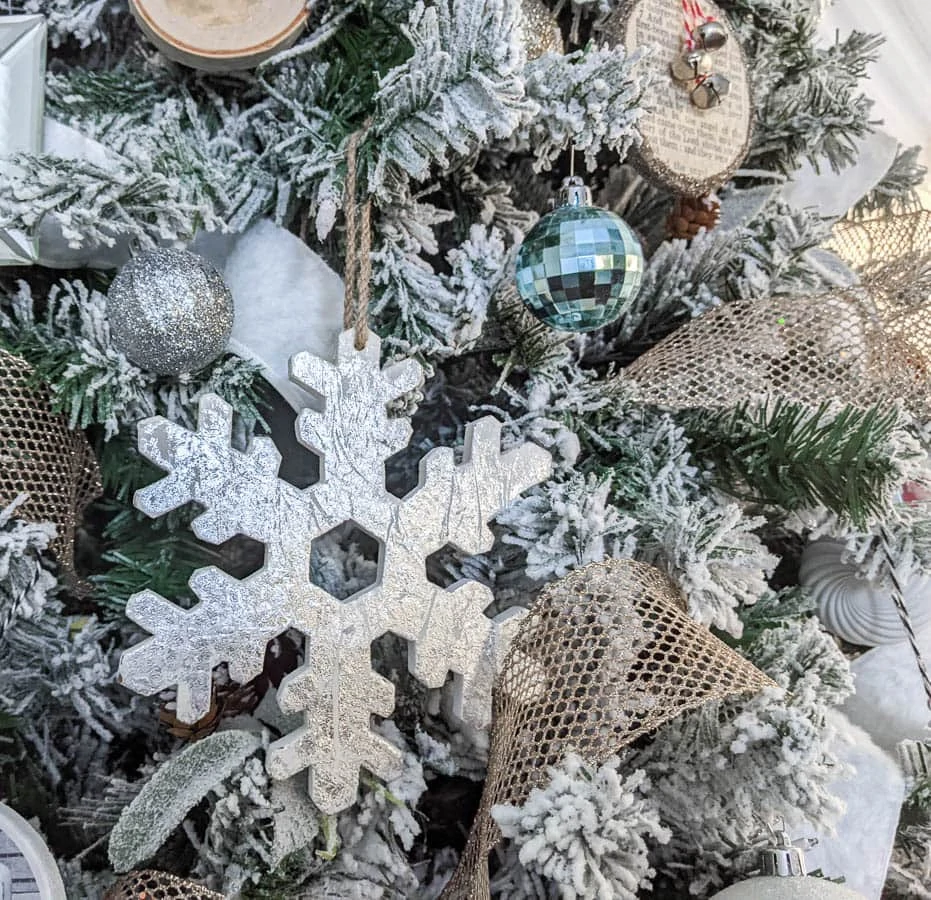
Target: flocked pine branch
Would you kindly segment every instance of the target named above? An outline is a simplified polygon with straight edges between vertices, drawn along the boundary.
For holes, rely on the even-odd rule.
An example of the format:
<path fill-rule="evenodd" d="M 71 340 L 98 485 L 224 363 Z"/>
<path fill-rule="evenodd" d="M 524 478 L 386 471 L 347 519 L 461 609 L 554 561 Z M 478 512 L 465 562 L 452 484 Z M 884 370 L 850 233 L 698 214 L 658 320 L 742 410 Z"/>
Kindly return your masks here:
<path fill-rule="evenodd" d="M 0 224 L 33 233 L 45 219 L 54 219 L 71 247 L 110 245 L 121 238 L 142 249 L 169 242 L 190 240 L 198 229 L 242 229 L 276 204 L 288 203 L 273 175 L 261 167 L 253 123 L 265 109 L 261 102 L 245 113 L 236 101 L 198 83 L 194 94 L 185 84 L 126 65 L 111 72 L 81 71 L 49 77 L 49 112 L 101 144 L 85 159 L 83 147 L 75 147 L 78 158 L 22 154 L 0 167 L 0 183 L 9 187 L 0 193 Z"/>
<path fill-rule="evenodd" d="M 318 840 L 321 830 L 321 816 L 310 800 L 300 778 L 278 781 L 271 779 L 259 757 L 250 755 L 210 791 L 206 799 L 208 822 L 202 838 L 190 820 L 184 822 L 184 830 L 199 855 L 197 875 L 216 881 L 226 895 L 243 893 L 252 900 L 274 900 L 286 893 L 291 893 L 324 867 L 324 850 L 318 855 L 325 839 Z"/>
<path fill-rule="evenodd" d="M 17 509 L 28 499 L 26 495 L 20 495 L 0 512 L 0 643 L 7 630 L 19 619 L 37 618 L 56 587 L 56 580 L 49 570 L 49 564 L 42 556 L 55 536 L 55 527 L 48 523 L 30 523 L 17 517 Z"/>
<path fill-rule="evenodd" d="M 636 900 L 641 888 L 649 888 L 654 874 L 648 855 L 652 844 L 668 842 L 671 833 L 660 824 L 661 813 L 650 793 L 650 783 L 641 769 L 624 776 L 620 775 L 621 761 L 613 756 L 597 769 L 572 753 L 550 771 L 551 778 L 545 788 L 534 788 L 521 806 L 497 805 L 491 811 L 504 836 L 513 842 L 513 852 L 505 856 L 505 864 L 495 877 L 495 896 L 516 900 L 532 896 L 524 885 L 531 873 L 541 876 L 555 894 L 566 900 L 597 900 L 602 897 Z"/>
<path fill-rule="evenodd" d="M 166 173 L 149 166 L 141 170 L 123 160 L 105 168 L 86 160 L 74 160 L 48 155 L 32 156 L 21 154 L 0 168 L 0 227 L 34 233 L 46 217 L 53 217 L 60 223 L 63 234 L 71 247 L 99 244 L 111 246 L 118 235 L 129 238 L 147 250 L 162 240 L 190 239 L 201 222 L 214 229 L 221 224 L 211 205 L 202 198 L 179 196 Z"/>
<path fill-rule="evenodd" d="M 55 49 L 70 40 L 76 41 L 80 47 L 85 48 L 96 42 L 106 42 L 108 38 L 108 16 L 112 16 L 115 7 L 125 13 L 126 9 L 123 3 L 112 0 L 9 0 L 2 12 L 16 14 L 41 14 L 45 16 L 48 24 L 50 45 Z"/>
<path fill-rule="evenodd" d="M 575 471 L 563 482 L 551 482 L 530 492 L 498 516 L 498 523 L 507 529 L 503 541 L 525 548 L 527 575 L 542 581 L 563 576 L 575 568 L 610 557 L 630 557 L 634 555 L 637 544 L 634 534 L 637 524 L 636 519 L 624 514 L 609 502 L 613 479 L 609 476 L 584 475 Z"/>
<path fill-rule="evenodd" d="M 589 169 L 595 169 L 598 153 L 604 149 L 613 150 L 622 160 L 639 140 L 637 124 L 643 113 L 644 97 L 649 87 L 649 80 L 644 67 L 640 65 L 642 52 L 628 54 L 620 47 L 590 47 L 565 55 L 548 53 L 528 63 L 525 72 L 528 97 L 536 103 L 537 111 L 517 132 L 518 141 L 532 153 L 539 168 L 549 168 L 572 145 L 582 153 Z"/>
<path fill-rule="evenodd" d="M 372 135 L 377 151 L 369 178 L 369 189 L 386 201 L 408 179 L 425 180 L 433 167 L 446 167 L 490 139 L 508 137 L 534 108 L 525 96 L 521 71 L 522 57 L 516 28 L 518 5 L 507 0 L 442 0 L 430 6 L 419 0 L 414 5 L 404 32 L 414 49 L 413 57 L 384 76 L 378 91 Z"/>
<path fill-rule="evenodd" d="M 789 826 L 803 821 L 817 833 L 829 833 L 844 807 L 831 792 L 832 783 L 850 773 L 831 748 L 837 729 L 829 714 L 853 689 L 848 663 L 831 636 L 821 631 L 816 618 L 789 621 L 761 632 L 743 652 L 780 686 L 752 699 L 711 704 L 680 717 L 662 728 L 651 746 L 634 755 L 631 765 L 644 769 L 653 783 L 652 795 L 661 811 L 662 823 L 673 831 L 670 843 L 657 848 L 653 862 L 669 890 L 671 884 L 698 895 L 708 894 L 756 865 L 756 854 L 748 851 L 760 835 L 762 821 L 784 820 Z"/>
<path fill-rule="evenodd" d="M 914 209 L 921 203 L 916 189 L 924 182 L 928 172 L 927 167 L 918 162 L 922 147 L 916 145 L 908 148 L 900 146 L 892 165 L 877 185 L 868 192 L 852 209 L 853 216 L 857 218 L 869 217 L 878 213 L 892 214 Z"/>
<path fill-rule="evenodd" d="M 467 240 L 447 253 L 448 274 L 437 274 L 432 266 L 419 253 L 418 242 L 400 236 L 399 224 L 382 228 L 383 240 L 374 254 L 376 300 L 372 311 L 382 322 L 381 332 L 390 344 L 409 352 L 414 350 L 440 359 L 459 354 L 473 346 L 481 335 L 491 297 L 507 271 L 509 253 L 499 231 L 473 224 Z M 447 219 L 446 213 L 439 212 L 437 218 Z"/>
<path fill-rule="evenodd" d="M 665 571 L 689 600 L 689 612 L 696 620 L 739 636 L 741 632 L 740 607 L 753 604 L 769 590 L 767 581 L 778 560 L 765 547 L 756 532 L 765 523 L 761 517 L 746 516 L 740 506 L 705 492 L 684 433 L 671 418 L 626 406 L 622 420 L 613 422 L 602 412 L 602 426 L 589 440 L 601 440 L 601 462 L 584 461 L 581 471 L 574 471 L 564 480 L 549 482 L 513 504 L 497 520 L 506 530 L 502 541 L 525 549 L 528 575 L 541 580 L 560 576 L 582 564 L 609 556 L 641 559 Z"/>
<path fill-rule="evenodd" d="M 874 62 L 882 37 L 855 32 L 827 47 L 818 46 L 817 25 L 824 4 L 819 0 L 723 0 L 722 6 L 728 11 L 748 52 L 756 101 L 756 125 L 750 152 L 743 165 L 749 168 L 763 168 L 790 173 L 806 158 L 817 167 L 826 163 L 835 171 L 853 163 L 856 157 L 856 140 L 869 133 L 872 102 L 861 90 L 860 81 L 866 76 L 869 63 Z"/>
<path fill-rule="evenodd" d="M 0 644 L 0 682 L 5 687 L 0 694 L 0 712 L 17 720 L 16 734 L 42 769 L 51 786 L 59 784 L 67 771 L 80 771 L 87 761 L 105 752 L 103 748 L 118 736 L 125 736 L 138 722 L 133 722 L 135 702 L 127 702 L 125 692 L 116 685 L 116 653 L 117 633 L 114 627 L 102 625 L 94 618 L 65 616 L 58 605 L 47 604 L 44 615 L 33 621 L 19 620 Z"/>

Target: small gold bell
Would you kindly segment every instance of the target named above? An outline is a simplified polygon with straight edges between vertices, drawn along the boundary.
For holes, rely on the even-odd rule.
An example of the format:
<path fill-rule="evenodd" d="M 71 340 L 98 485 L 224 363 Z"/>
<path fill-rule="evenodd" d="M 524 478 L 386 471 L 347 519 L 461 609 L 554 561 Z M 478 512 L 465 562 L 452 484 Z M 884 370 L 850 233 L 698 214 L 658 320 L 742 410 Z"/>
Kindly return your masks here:
<path fill-rule="evenodd" d="M 700 47 L 708 51 L 716 51 L 722 48 L 726 43 L 728 39 L 728 33 L 725 27 L 719 21 L 708 21 L 699 26 L 695 31 L 695 36 Z"/>
<path fill-rule="evenodd" d="M 672 76 L 676 81 L 683 82 L 693 81 L 712 72 L 713 62 L 710 54 L 702 50 L 692 50 L 684 53 L 672 61 L 670 68 Z"/>
<path fill-rule="evenodd" d="M 691 101 L 696 107 L 705 110 L 720 106 L 730 89 L 730 81 L 725 76 L 718 74 L 712 74 L 701 81 L 690 94 Z"/>

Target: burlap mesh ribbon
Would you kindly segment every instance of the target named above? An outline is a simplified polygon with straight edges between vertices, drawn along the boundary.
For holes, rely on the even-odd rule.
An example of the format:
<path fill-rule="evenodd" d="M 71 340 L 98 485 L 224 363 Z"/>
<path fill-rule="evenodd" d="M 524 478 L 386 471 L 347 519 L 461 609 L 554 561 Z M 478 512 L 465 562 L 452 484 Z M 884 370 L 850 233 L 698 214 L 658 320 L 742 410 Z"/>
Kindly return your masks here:
<path fill-rule="evenodd" d="M 224 900 L 224 895 L 210 890 L 195 882 L 182 879 L 167 873 L 150 870 L 131 873 L 123 878 L 106 893 L 103 900 Z"/>
<path fill-rule="evenodd" d="M 913 253 L 926 254 L 931 253 L 931 210 L 917 209 L 897 215 L 890 215 L 858 221 L 843 220 L 835 225 L 829 247 L 856 269 L 862 271 L 885 262 L 896 260 Z"/>
<path fill-rule="evenodd" d="M 442 900 L 489 900 L 488 854 L 502 837 L 490 811 L 496 803 L 522 803 L 532 788 L 544 784 L 548 769 L 572 750 L 596 766 L 618 751 L 681 713 L 715 699 L 754 692 L 773 684 L 765 675 L 682 612 L 677 590 L 667 577 L 654 567 L 635 561 L 611 560 L 587 566 L 547 586 L 521 625 L 507 655 L 494 692 L 493 723 L 488 771 L 481 804 L 456 873 L 442 894 Z"/>
<path fill-rule="evenodd" d="M 17 509 L 17 514 L 31 522 L 52 522 L 57 528 L 57 537 L 52 547 L 64 569 L 72 572 L 74 559 L 73 542 L 76 524 L 85 507 L 100 491 L 99 471 L 92 450 L 81 432 L 70 429 L 65 418 L 51 410 L 48 395 L 30 385 L 31 369 L 24 360 L 0 349 L 0 505 L 6 506 L 22 493 L 28 495 L 28 500 Z"/>
<path fill-rule="evenodd" d="M 642 400 L 671 408 L 730 408 L 749 398 L 770 394 L 813 405 L 832 399 L 862 408 L 899 399 L 917 416 L 931 420 L 931 214 L 924 211 L 859 223 L 845 222 L 838 225 L 830 247 L 861 275 L 859 285 L 810 296 L 776 296 L 764 300 L 731 302 L 683 326 L 636 361 L 624 374 L 638 386 Z"/>

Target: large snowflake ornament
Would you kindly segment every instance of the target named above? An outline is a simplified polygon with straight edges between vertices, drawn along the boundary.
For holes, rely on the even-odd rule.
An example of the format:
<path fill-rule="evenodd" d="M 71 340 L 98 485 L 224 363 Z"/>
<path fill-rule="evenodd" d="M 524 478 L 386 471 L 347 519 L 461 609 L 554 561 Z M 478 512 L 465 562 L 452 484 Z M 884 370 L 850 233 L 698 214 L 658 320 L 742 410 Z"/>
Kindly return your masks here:
<path fill-rule="evenodd" d="M 489 589 L 468 580 L 444 589 L 427 580 L 426 557 L 449 543 L 471 555 L 489 549 L 493 539 L 486 523 L 521 492 L 546 478 L 552 469 L 548 452 L 529 444 L 502 455 L 499 423 L 486 417 L 468 426 L 462 463 L 456 464 L 452 448 L 435 448 L 421 460 L 419 485 L 402 499 L 385 489 L 385 460 L 407 444 L 412 430 L 407 419 L 388 419 L 386 404 L 422 384 L 422 366 L 411 360 L 381 369 L 379 338 L 370 332 L 365 349 L 355 350 L 352 331 L 341 335 L 336 365 L 304 353 L 291 359 L 291 379 L 322 400 L 322 410 L 303 409 L 296 426 L 299 442 L 321 456 L 321 480 L 301 490 L 277 478 L 280 456 L 270 438 L 256 437 L 244 453 L 231 448 L 232 409 L 217 395 L 202 398 L 196 433 L 157 417 L 139 424 L 139 451 L 170 475 L 137 493 L 134 504 L 153 518 L 194 500 L 206 509 L 191 525 L 197 537 L 216 545 L 239 533 L 265 544 L 264 568 L 240 581 L 213 567 L 197 570 L 190 583 L 200 602 L 188 611 L 147 590 L 131 597 L 126 613 L 153 635 L 124 653 L 119 667 L 124 685 L 147 695 L 177 684 L 177 718 L 193 723 L 209 711 L 213 668 L 225 661 L 234 680 L 246 681 L 261 673 L 267 642 L 292 626 L 305 634 L 305 663 L 283 680 L 277 696 L 282 710 L 303 713 L 304 725 L 270 746 L 266 763 L 273 777 L 284 777 L 309 769 L 311 798 L 329 814 L 354 803 L 361 765 L 385 779 L 400 771 L 400 752 L 371 729 L 371 715 L 389 717 L 394 707 L 394 686 L 371 669 L 371 642 L 390 631 L 409 641 L 411 672 L 428 687 L 439 688 L 454 673 L 454 711 L 473 726 L 488 725 L 492 680 L 515 617 L 492 620 L 484 614 L 492 599 Z M 349 520 L 381 542 L 376 583 L 342 601 L 310 581 L 311 542 Z"/>

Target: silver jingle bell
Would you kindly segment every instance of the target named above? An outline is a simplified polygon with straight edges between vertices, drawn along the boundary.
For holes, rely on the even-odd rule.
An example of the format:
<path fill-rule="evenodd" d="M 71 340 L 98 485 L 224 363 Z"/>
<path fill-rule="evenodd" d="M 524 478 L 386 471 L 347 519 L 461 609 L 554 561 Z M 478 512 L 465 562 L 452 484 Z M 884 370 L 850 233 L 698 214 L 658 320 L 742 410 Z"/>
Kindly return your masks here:
<path fill-rule="evenodd" d="M 722 48 L 726 43 L 728 39 L 728 33 L 725 27 L 719 21 L 708 21 L 699 26 L 695 31 L 695 35 L 698 45 L 702 48 L 708 51 L 716 51 Z"/>
<path fill-rule="evenodd" d="M 677 82 L 689 82 L 711 73 L 713 68 L 713 61 L 709 53 L 702 50 L 692 50 L 684 53 L 672 61 L 670 68 L 672 76 Z"/>
<path fill-rule="evenodd" d="M 730 89 L 730 81 L 725 76 L 718 74 L 713 74 L 701 81 L 690 94 L 691 101 L 696 107 L 705 110 L 720 106 Z"/>

